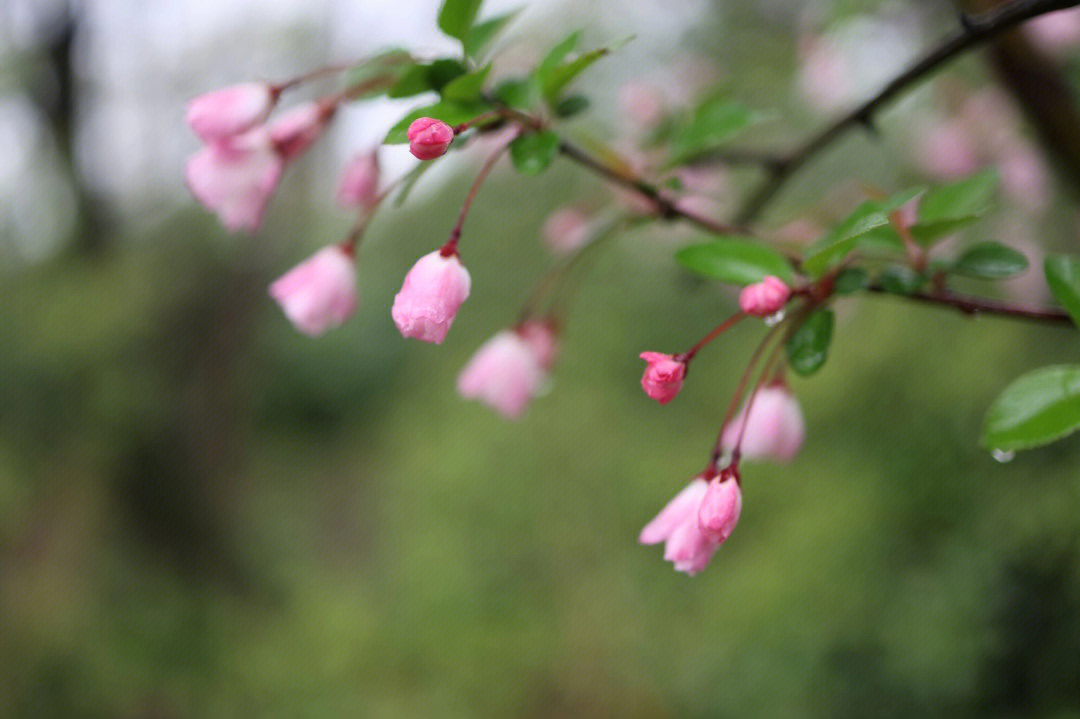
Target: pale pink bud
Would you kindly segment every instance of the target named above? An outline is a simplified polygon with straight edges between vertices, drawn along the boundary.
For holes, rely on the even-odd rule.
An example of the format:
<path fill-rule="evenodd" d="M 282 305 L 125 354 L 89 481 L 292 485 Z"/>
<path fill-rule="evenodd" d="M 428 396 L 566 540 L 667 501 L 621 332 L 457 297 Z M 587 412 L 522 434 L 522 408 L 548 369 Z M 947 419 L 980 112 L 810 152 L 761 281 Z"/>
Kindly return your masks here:
<path fill-rule="evenodd" d="M 339 205 L 345 208 L 361 208 L 369 211 L 377 204 L 378 192 L 379 168 L 378 158 L 376 150 L 371 150 L 355 156 L 344 168 L 339 184 L 336 198 Z"/>
<path fill-rule="evenodd" d="M 209 142 L 243 133 L 264 122 L 269 115 L 277 98 L 277 93 L 268 83 L 252 82 L 231 86 L 198 96 L 188 103 L 186 121 L 190 128 L 204 141 Z"/>
<path fill-rule="evenodd" d="M 281 177 L 283 164 L 267 132 L 261 127 L 244 134 L 215 141 L 190 157 L 185 167 L 185 178 L 188 188 L 199 202 L 216 213 L 228 231 L 243 229 L 253 233 L 259 229 L 268 203 Z"/>
<path fill-rule="evenodd" d="M 742 501 L 741 489 L 733 473 L 725 472 L 709 481 L 707 490 L 699 508 L 697 517 L 700 529 L 721 544 L 728 538 L 734 529 L 741 513 Z"/>
<path fill-rule="evenodd" d="M 333 108 L 318 102 L 307 102 L 292 109 L 268 126 L 272 140 L 284 160 L 291 161 L 308 149 L 322 135 L 334 113 Z"/>
<path fill-rule="evenodd" d="M 1067 9 L 1046 14 L 1036 18 L 1025 24 L 1024 29 L 1033 42 L 1049 52 L 1059 53 L 1080 42 L 1080 12 L 1075 9 Z"/>
<path fill-rule="evenodd" d="M 274 281 L 269 288 L 269 293 L 279 304 L 287 317 L 297 329 L 306 334 L 316 336 L 331 328 L 341 325 L 356 310 L 357 298 L 355 268 L 351 256 L 341 246 L 330 246 L 321 250 Z"/>
<path fill-rule="evenodd" d="M 680 392 L 687 368 L 684 362 L 676 359 L 672 355 L 653 352 L 644 352 L 639 357 L 649 363 L 642 377 L 641 383 L 646 395 L 662 404 L 670 402 Z"/>
<path fill-rule="evenodd" d="M 553 366 L 558 353 L 558 339 L 555 325 L 550 322 L 535 320 L 530 320 L 518 327 L 517 332 L 530 346 L 539 364 L 544 370 L 548 370 Z"/>
<path fill-rule="evenodd" d="M 1035 211 L 1043 211 L 1050 202 L 1050 178 L 1048 170 L 1042 157 L 1036 148 L 1025 142 L 1017 142 L 1007 147 L 999 163 L 1003 191 L 1028 209 Z"/>
<path fill-rule="evenodd" d="M 739 301 L 742 311 L 748 314 L 764 317 L 771 315 L 783 308 L 791 294 L 790 288 L 780 279 L 771 275 L 766 277 L 760 282 L 749 285 L 742 290 L 739 297 Z"/>
<path fill-rule="evenodd" d="M 421 160 L 431 160 L 441 156 L 446 152 L 454 138 L 454 130 L 446 123 L 430 117 L 422 117 L 412 122 L 407 131 L 407 137 L 410 143 L 410 153 Z"/>
<path fill-rule="evenodd" d="M 457 386 L 459 392 L 465 399 L 478 399 L 510 419 L 520 416 L 530 401 L 542 387 L 546 379 L 546 374 L 530 344 L 519 332 L 511 330 L 501 331 L 479 348 L 458 377 Z"/>
<path fill-rule="evenodd" d="M 808 36 L 799 40 L 799 54 L 801 62 L 799 70 L 798 86 L 801 93 L 818 111 L 831 112 L 851 102 L 855 91 L 851 69 L 840 47 L 827 38 Z"/>
<path fill-rule="evenodd" d="M 552 251 L 560 254 L 572 252 L 585 244 L 590 237 L 589 217 L 586 213 L 576 207 L 564 207 L 553 212 L 546 220 L 543 225 L 542 232 L 545 242 Z"/>
<path fill-rule="evenodd" d="M 731 423 L 724 428 L 722 436 L 722 446 L 727 451 L 733 451 L 742 431 L 741 457 L 748 459 L 770 459 L 787 463 L 797 455 L 804 441 L 806 428 L 802 412 L 797 400 L 784 385 L 773 385 L 761 388 L 753 399 L 748 419 L 745 405 Z M 742 428 L 745 422 L 746 426 L 743 433 Z"/>
<path fill-rule="evenodd" d="M 657 89 L 650 84 L 640 81 L 629 81 L 620 88 L 618 100 L 620 107 L 624 115 L 637 124 L 644 127 L 650 127 L 659 122 L 663 114 L 663 101 Z"/>
<path fill-rule="evenodd" d="M 442 343 L 461 305 L 469 295 L 471 281 L 469 273 L 455 254 L 444 257 L 439 249 L 420 258 L 407 274 L 402 287 L 395 297 L 392 309 L 392 317 L 403 336 L 437 344 Z"/>
<path fill-rule="evenodd" d="M 918 141 L 915 154 L 916 160 L 923 170 L 933 176 L 944 179 L 958 178 L 971 173 L 979 167 L 979 153 L 971 138 L 971 128 L 962 122 L 948 121 L 934 124 L 924 131 Z"/>
<path fill-rule="evenodd" d="M 715 535 L 702 530 L 698 518 L 702 502 L 708 492 L 708 484 L 705 478 L 699 476 L 671 500 L 651 522 L 640 532 L 639 541 L 643 544 L 654 544 L 665 541 L 665 560 L 673 562 L 675 570 L 692 575 L 704 569 L 720 544 Z"/>

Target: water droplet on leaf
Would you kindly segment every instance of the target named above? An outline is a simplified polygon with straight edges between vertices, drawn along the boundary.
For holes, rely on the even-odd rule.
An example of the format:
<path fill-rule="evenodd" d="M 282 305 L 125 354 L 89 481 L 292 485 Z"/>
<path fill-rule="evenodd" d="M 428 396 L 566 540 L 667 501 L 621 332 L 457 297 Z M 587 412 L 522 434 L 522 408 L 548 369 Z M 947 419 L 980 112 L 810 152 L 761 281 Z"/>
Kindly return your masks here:
<path fill-rule="evenodd" d="M 784 320 L 786 315 L 785 310 L 781 309 L 775 313 L 766 317 L 763 322 L 769 327 L 774 327 Z"/>
<path fill-rule="evenodd" d="M 996 449 L 996 448 L 990 451 L 994 460 L 1000 463 L 1007 463 L 1014 459 L 1015 455 L 1015 451 L 1011 450 Z"/>

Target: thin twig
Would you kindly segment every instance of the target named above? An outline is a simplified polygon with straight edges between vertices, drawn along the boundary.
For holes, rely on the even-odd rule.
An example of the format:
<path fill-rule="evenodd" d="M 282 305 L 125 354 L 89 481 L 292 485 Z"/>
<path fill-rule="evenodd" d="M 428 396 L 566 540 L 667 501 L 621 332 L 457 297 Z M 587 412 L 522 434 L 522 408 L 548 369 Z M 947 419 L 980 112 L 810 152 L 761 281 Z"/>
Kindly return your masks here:
<path fill-rule="evenodd" d="M 930 292 L 919 292 L 908 294 L 891 293 L 879 284 L 871 284 L 866 288 L 869 292 L 892 295 L 899 298 L 954 308 L 965 314 L 974 315 L 985 314 L 1058 324 L 1072 324 L 1072 319 L 1065 311 L 1055 308 L 1028 306 L 960 294 L 947 289 L 941 289 Z"/>

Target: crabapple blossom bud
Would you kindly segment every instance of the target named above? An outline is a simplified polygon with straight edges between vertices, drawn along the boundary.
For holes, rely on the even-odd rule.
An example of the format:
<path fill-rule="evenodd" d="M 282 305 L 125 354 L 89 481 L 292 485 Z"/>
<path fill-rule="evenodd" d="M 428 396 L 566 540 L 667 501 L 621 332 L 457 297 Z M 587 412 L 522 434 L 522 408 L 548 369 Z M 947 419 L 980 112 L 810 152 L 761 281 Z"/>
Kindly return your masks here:
<path fill-rule="evenodd" d="M 394 321 L 402 335 L 437 344 L 442 343 L 461 305 L 469 295 L 471 281 L 469 273 L 461 263 L 456 253 L 444 256 L 441 250 L 436 250 L 420 258 L 406 275 L 401 289 L 395 297 L 391 313 Z"/>
<path fill-rule="evenodd" d="M 446 123 L 430 117 L 422 117 L 412 122 L 407 130 L 407 137 L 409 141 L 411 154 L 421 160 L 431 160 L 444 155 L 454 138 L 454 130 Z"/>
<path fill-rule="evenodd" d="M 377 202 L 378 192 L 379 168 L 377 152 L 373 149 L 355 156 L 344 168 L 339 184 L 336 198 L 339 205 L 345 208 L 361 208 L 365 210 L 371 210 Z"/>
<path fill-rule="evenodd" d="M 718 476 L 710 480 L 705 494 L 698 510 L 697 519 L 701 530 L 720 543 L 727 539 L 735 528 L 741 512 L 742 500 L 741 489 L 733 470 L 728 469 Z"/>
<path fill-rule="evenodd" d="M 642 377 L 641 383 L 646 395 L 662 404 L 670 402 L 681 390 L 686 370 L 686 364 L 671 355 L 653 352 L 645 352 L 640 354 L 640 358 L 649 363 Z"/>
<path fill-rule="evenodd" d="M 269 131 L 273 142 L 284 160 L 291 161 L 308 149 L 321 135 L 327 126 L 335 111 L 333 107 L 317 102 L 308 102 L 293 108 L 269 125 Z"/>
<path fill-rule="evenodd" d="M 973 142 L 967 124 L 955 120 L 935 123 L 923 131 L 917 141 L 915 152 L 916 160 L 923 170 L 936 178 L 949 179 L 961 177 L 970 173 L 977 169 L 980 163 L 978 150 Z"/>
<path fill-rule="evenodd" d="M 741 456 L 746 459 L 771 459 L 784 462 L 790 462 L 799 451 L 805 438 L 805 422 L 798 402 L 785 385 L 776 384 L 758 389 L 750 405 L 748 418 L 745 405 L 730 424 L 724 428 L 721 439 L 722 447 L 727 451 L 732 451 L 742 435 Z"/>
<path fill-rule="evenodd" d="M 242 229 L 252 232 L 259 230 L 268 203 L 280 179 L 283 169 L 283 163 L 266 130 L 260 127 L 243 134 L 222 139 L 209 144 L 189 158 L 185 166 L 185 180 L 189 189 L 198 201 L 217 214 L 224 226 L 230 231 Z"/>
<path fill-rule="evenodd" d="M 560 254 L 572 252 L 585 244 L 589 238 L 589 216 L 583 211 L 575 207 L 564 207 L 555 211 L 545 220 L 542 230 L 543 237 L 548 247 L 554 252 Z"/>
<path fill-rule="evenodd" d="M 773 314 L 783 308 L 791 294 L 790 288 L 779 278 L 769 275 L 760 282 L 749 285 L 742 290 L 739 297 L 739 301 L 742 311 L 748 314 L 764 317 Z"/>
<path fill-rule="evenodd" d="M 816 109 L 822 112 L 831 112 L 848 104 L 853 98 L 855 91 L 850 64 L 840 47 L 827 37 L 807 36 L 799 40 L 799 52 L 800 62 L 798 88 L 803 97 Z"/>
<path fill-rule="evenodd" d="M 459 375 L 457 382 L 458 391 L 465 399 L 478 399 L 508 418 L 518 418 L 546 380 L 546 372 L 532 346 L 518 330 L 503 330 L 488 341 L 476 352 Z"/>
<path fill-rule="evenodd" d="M 645 82 L 634 80 L 626 83 L 620 88 L 618 98 L 620 108 L 625 116 L 641 127 L 647 128 L 656 125 L 662 117 L 664 111 L 662 98 L 655 87 Z"/>
<path fill-rule="evenodd" d="M 555 324 L 549 321 L 531 320 L 524 323 L 517 328 L 517 332 L 530 346 L 535 357 L 542 368 L 548 371 L 553 365 L 558 353 L 558 339 Z"/>
<path fill-rule="evenodd" d="M 692 575 L 704 569 L 722 541 L 717 539 L 717 535 L 702 529 L 699 518 L 702 503 L 708 492 L 710 478 L 703 475 L 697 477 L 668 503 L 653 520 L 646 525 L 638 537 L 642 544 L 665 542 L 664 560 L 673 562 L 675 570 Z"/>
<path fill-rule="evenodd" d="M 348 252 L 340 246 L 330 246 L 321 250 L 274 281 L 269 288 L 269 294 L 278 302 L 285 314 L 297 329 L 306 334 L 316 336 L 329 329 L 340 325 L 355 311 L 357 304 L 356 280 L 354 263 Z"/>
<path fill-rule="evenodd" d="M 251 82 L 231 86 L 198 96 L 189 102 L 185 119 L 190 128 L 205 142 L 211 142 L 245 132 L 264 122 L 269 115 L 277 98 L 277 91 L 266 82 Z"/>

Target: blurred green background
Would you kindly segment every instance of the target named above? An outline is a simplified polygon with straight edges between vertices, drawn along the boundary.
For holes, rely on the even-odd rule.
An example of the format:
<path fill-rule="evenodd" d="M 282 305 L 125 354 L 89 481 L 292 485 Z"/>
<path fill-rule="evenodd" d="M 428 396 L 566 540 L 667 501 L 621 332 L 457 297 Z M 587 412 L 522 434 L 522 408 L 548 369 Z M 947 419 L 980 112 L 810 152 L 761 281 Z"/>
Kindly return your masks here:
<path fill-rule="evenodd" d="M 362 310 L 346 326 L 314 342 L 293 331 L 266 295 L 268 281 L 349 227 L 326 193 L 307 192 L 338 170 L 325 156 L 303 161 L 279 193 L 261 235 L 229 238 L 211 217 L 180 193 L 148 213 L 122 213 L 71 176 L 80 204 L 67 239 L 43 258 L 25 259 L 8 245 L 0 297 L 0 567 L 0 715 L 35 717 L 607 717 L 1080 716 L 1080 444 L 1073 438 L 1000 465 L 976 445 L 982 414 L 1001 388 L 1026 369 L 1077 357 L 1075 332 L 957 314 L 877 297 L 842 300 L 830 361 L 812 380 L 794 380 L 809 425 L 807 446 L 791 466 L 746 465 L 740 526 L 706 571 L 690 580 L 635 540 L 641 527 L 704 463 L 735 380 L 762 330 L 746 323 L 703 352 L 679 400 L 661 408 L 641 393 L 639 351 L 684 349 L 733 308 L 732 294 L 682 274 L 671 259 L 673 248 L 702 235 L 664 223 L 626 234 L 601 257 L 583 284 L 566 328 L 553 390 L 515 423 L 456 397 L 453 378 L 479 343 L 513 319 L 531 283 L 551 260 L 538 236 L 548 212 L 570 200 L 600 201 L 605 188 L 563 160 L 535 181 L 501 168 L 479 196 L 461 245 L 474 288 L 443 347 L 403 341 L 390 321 L 389 306 L 410 263 L 444 239 L 476 164 L 452 154 L 453 170 L 429 177 L 405 206 L 379 215 L 359 255 Z M 570 135 L 610 137 L 618 84 L 688 53 L 714 65 L 732 93 L 777 114 L 748 144 L 798 137 L 824 120 L 790 92 L 806 12 L 780 3 L 734 2 L 697 7 L 667 58 L 643 37 L 618 66 L 581 80 L 599 109 L 571 125 Z M 883 141 L 855 132 L 792 184 L 767 218 L 771 226 L 814 213 L 848 177 L 892 189 L 922 179 L 905 161 L 904 126 L 940 100 L 940 86 L 980 86 L 993 78 L 976 55 L 882 117 Z M 950 22 L 948 4 L 822 2 L 811 18 L 821 33 L 856 16 L 913 24 L 921 47 Z M 1075 203 L 1066 185 L 1037 216 L 1006 205 L 971 235 L 987 238 L 1012 217 L 1044 248 L 1076 250 Z M 50 35 L 7 56 L 20 62 L 5 86 L 34 92 L 34 67 L 53 61 Z M 563 6 L 534 20 L 546 38 L 560 34 Z M 169 131 L 183 137 L 181 90 Z M 733 174 L 733 193 L 750 188 L 750 171 Z M 541 53 L 527 22 L 522 43 Z M 586 9 L 574 20 L 600 22 Z"/>

